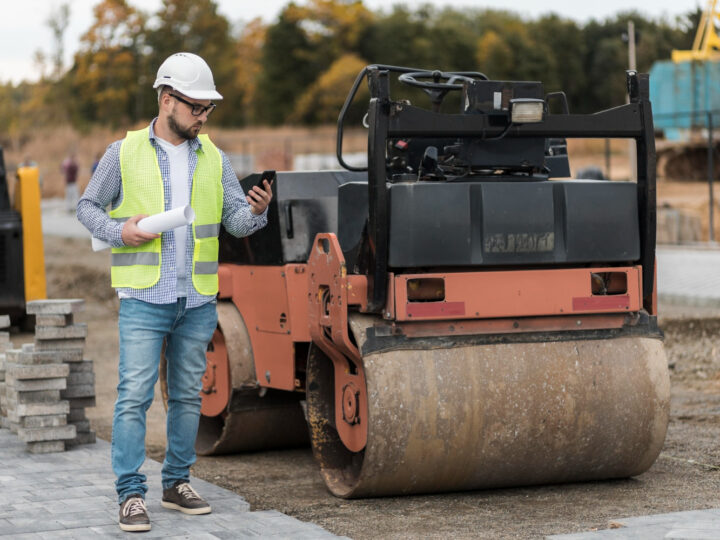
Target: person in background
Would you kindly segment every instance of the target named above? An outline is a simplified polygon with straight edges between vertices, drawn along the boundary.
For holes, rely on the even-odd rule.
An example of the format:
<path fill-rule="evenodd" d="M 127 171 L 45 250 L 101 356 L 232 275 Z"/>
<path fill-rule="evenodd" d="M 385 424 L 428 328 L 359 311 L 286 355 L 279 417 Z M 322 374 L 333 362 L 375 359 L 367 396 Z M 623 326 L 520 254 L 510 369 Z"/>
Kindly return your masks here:
<path fill-rule="evenodd" d="M 65 184 L 66 206 L 68 211 L 74 213 L 76 210 L 78 199 L 78 193 L 77 180 L 79 167 L 76 158 L 75 153 L 71 152 L 66 159 L 62 162 L 61 169 L 65 179 Z"/>

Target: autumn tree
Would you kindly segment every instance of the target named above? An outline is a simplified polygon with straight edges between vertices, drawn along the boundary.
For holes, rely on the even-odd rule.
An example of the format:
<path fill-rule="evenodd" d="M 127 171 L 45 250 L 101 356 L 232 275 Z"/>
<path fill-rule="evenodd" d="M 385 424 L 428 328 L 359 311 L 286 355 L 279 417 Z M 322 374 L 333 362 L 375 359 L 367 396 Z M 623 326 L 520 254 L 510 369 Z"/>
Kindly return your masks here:
<path fill-rule="evenodd" d="M 69 74 L 76 97 L 74 113 L 77 121 L 103 122 L 115 126 L 138 118 L 142 115 L 147 91 L 145 87 L 147 83 L 145 58 L 142 53 L 145 46 L 144 36 L 146 16 L 127 4 L 126 0 L 103 0 L 94 7 L 94 22 L 88 31 L 82 36 L 80 49 L 75 56 L 75 63 Z"/>
<path fill-rule="evenodd" d="M 312 0 L 306 5 L 301 6 L 291 3 L 281 12 L 276 23 L 268 29 L 262 55 L 263 71 L 259 78 L 258 104 L 259 118 L 262 123 L 278 124 L 287 120 L 296 108 L 296 103 L 305 92 L 329 66 L 344 54 L 353 53 L 357 54 L 367 25 L 373 20 L 373 14 L 364 7 L 361 1 L 335 0 Z"/>
<path fill-rule="evenodd" d="M 288 120 L 293 123 L 308 124 L 321 124 L 333 123 L 337 121 L 340 110 L 353 83 L 357 76 L 368 63 L 354 54 L 346 54 L 337 59 L 299 98 L 293 111 Z M 354 101 L 354 105 L 349 111 L 346 118 L 348 124 L 359 124 L 366 111 L 369 98 L 369 93 L 367 85 L 362 85 L 359 89 Z"/>
<path fill-rule="evenodd" d="M 267 27 L 258 17 L 245 25 L 241 30 L 235 46 L 236 50 L 234 78 L 234 87 L 239 94 L 240 106 L 240 123 L 244 125 L 258 122 L 260 119 L 254 106 L 258 99 L 258 85 L 260 76 L 263 70 L 262 59 L 262 52 L 266 37 Z"/>
<path fill-rule="evenodd" d="M 213 115 L 213 122 L 228 125 L 241 123 L 242 117 L 240 110 L 242 100 L 235 85 L 236 77 L 236 44 L 232 37 L 230 24 L 226 17 L 219 13 L 216 2 L 212 0 L 163 0 L 162 6 L 152 19 L 146 38 L 149 51 L 148 66 L 149 87 L 151 87 L 156 72 L 162 62 L 170 55 L 179 52 L 190 52 L 201 56 L 209 65 L 213 73 L 215 85 L 224 98 Z"/>

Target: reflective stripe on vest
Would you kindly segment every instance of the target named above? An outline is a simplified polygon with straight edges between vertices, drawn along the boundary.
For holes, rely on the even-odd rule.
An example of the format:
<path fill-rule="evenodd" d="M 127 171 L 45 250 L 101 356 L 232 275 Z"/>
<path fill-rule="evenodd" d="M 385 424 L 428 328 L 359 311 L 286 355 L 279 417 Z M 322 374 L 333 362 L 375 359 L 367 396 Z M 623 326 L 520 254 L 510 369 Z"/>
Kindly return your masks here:
<path fill-rule="evenodd" d="M 151 265 L 158 265 L 160 262 L 160 255 L 156 253 L 136 252 L 134 253 L 113 253 L 111 259 L 112 266 Z"/>
<path fill-rule="evenodd" d="M 220 153 L 206 135 L 199 135 L 203 149 L 196 151 L 197 161 L 192 181 L 191 205 L 195 213 L 195 220 L 191 227 L 195 244 L 193 253 L 192 282 L 198 293 L 206 295 L 215 295 L 218 289 L 218 238 L 222 213 L 223 192 L 222 183 L 222 159 Z M 129 132 L 121 146 L 120 155 L 123 195 L 122 203 L 108 214 L 115 222 L 123 222 L 137 214 L 153 215 L 164 211 L 164 187 L 155 149 L 149 139 L 149 127 L 139 131 Z M 113 287 L 128 287 L 138 289 L 151 287 L 159 281 L 162 262 L 161 249 L 161 239 L 157 238 L 137 247 L 113 248 L 111 274 Z"/>
<path fill-rule="evenodd" d="M 220 230 L 220 223 L 216 223 L 214 224 L 200 225 L 195 227 L 195 233 L 197 238 L 201 238 L 218 237 Z"/>

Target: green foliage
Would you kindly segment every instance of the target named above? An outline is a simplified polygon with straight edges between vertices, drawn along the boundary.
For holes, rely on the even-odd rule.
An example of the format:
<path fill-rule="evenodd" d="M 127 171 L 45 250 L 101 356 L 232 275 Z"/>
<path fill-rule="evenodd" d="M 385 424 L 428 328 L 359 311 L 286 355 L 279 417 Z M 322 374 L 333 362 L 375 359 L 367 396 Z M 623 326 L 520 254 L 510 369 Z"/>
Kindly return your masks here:
<path fill-rule="evenodd" d="M 309 0 L 301 5 L 289 2 L 270 25 L 257 19 L 235 29 L 218 10 L 216 0 L 165 0 L 154 14 L 130 6 L 127 0 L 99 0 L 93 11 L 94 21 L 83 37 L 72 66 L 63 75 L 57 61 L 67 20 L 67 3 L 49 24 L 55 36 L 54 71 L 37 83 L 0 86 L 0 120 L 7 134 L 20 137 L 31 118 L 38 125 L 71 121 L 80 127 L 101 123 L 112 126 L 127 125 L 147 120 L 157 113 L 156 95 L 152 88 L 157 68 L 168 55 L 181 51 L 195 52 L 204 58 L 213 70 L 216 86 L 224 98 L 213 117 L 213 123 L 230 125 L 334 122 L 355 76 L 368 62 L 450 71 L 482 71 L 492 79 L 541 80 L 547 92 L 562 90 L 567 93 L 572 112 L 591 112 L 624 102 L 627 43 L 621 38 L 631 19 L 639 36 L 637 43 L 638 70 L 648 71 L 654 61 L 669 58 L 672 49 L 690 49 L 701 14 L 699 8 L 673 20 L 654 20 L 630 11 L 605 20 L 582 24 L 551 13 L 530 21 L 510 11 L 467 9 L 438 9 L 429 4 L 397 5 L 388 11 L 371 12 L 358 0 Z M 366 108 L 367 91 L 363 86 L 348 120 L 359 121 Z M 420 91 L 403 88 L 403 96 L 427 104 L 426 97 Z M 448 106 L 457 106 L 456 100 L 450 99 Z M 401 88 L 394 82 L 393 92 Z"/>

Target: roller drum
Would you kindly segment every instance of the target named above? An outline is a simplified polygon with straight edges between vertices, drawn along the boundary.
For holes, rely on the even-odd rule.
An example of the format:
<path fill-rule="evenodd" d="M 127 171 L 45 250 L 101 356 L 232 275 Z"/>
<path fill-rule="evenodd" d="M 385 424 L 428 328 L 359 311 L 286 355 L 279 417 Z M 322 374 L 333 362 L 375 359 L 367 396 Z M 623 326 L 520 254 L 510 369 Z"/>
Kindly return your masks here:
<path fill-rule="evenodd" d="M 464 490 L 616 478 L 638 475 L 650 467 L 662 449 L 669 418 L 669 375 L 661 340 L 647 337 L 621 337 L 616 339 L 502 344 L 373 353 L 363 358 L 368 398 L 368 435 L 366 449 L 355 454 L 344 449 L 334 430 L 334 416 L 327 400 L 332 384 L 332 364 L 317 351 L 310 357 L 308 411 L 313 448 L 328 487 L 337 497 L 358 497 Z"/>

